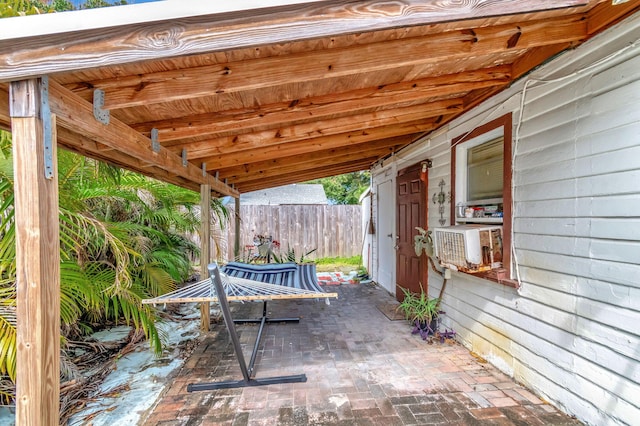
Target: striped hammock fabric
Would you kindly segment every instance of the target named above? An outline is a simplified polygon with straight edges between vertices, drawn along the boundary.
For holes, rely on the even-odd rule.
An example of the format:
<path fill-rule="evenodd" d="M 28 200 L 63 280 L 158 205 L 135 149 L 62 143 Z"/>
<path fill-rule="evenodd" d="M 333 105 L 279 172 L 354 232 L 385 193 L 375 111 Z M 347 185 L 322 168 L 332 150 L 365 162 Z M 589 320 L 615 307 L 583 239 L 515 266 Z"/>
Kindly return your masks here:
<path fill-rule="evenodd" d="M 319 285 L 308 278 L 302 279 L 301 274 L 296 264 L 277 264 L 253 265 L 231 262 L 221 269 L 225 272 L 221 276 L 223 287 L 228 301 L 260 301 L 284 299 L 317 299 L 324 298 L 327 302 L 331 298 L 337 298 L 337 293 L 325 293 Z M 194 283 L 172 292 L 155 298 L 142 300 L 142 304 L 153 304 L 203 302 L 217 302 L 218 300 L 211 278 Z"/>

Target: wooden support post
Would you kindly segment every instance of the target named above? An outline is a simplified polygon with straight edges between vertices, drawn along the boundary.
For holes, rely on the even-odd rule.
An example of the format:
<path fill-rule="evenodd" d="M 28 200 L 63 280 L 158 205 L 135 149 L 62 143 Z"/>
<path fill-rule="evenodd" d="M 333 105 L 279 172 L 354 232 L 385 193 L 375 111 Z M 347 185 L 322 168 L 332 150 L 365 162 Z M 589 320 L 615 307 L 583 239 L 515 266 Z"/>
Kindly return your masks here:
<path fill-rule="evenodd" d="M 234 257 L 239 259 L 240 253 L 240 208 L 241 208 L 240 203 L 240 197 L 238 197 L 234 199 L 235 201 L 235 227 L 234 250 Z"/>
<path fill-rule="evenodd" d="M 47 77 L 14 82 L 10 85 L 13 150 L 16 239 L 17 295 L 17 372 L 16 425 L 59 425 L 60 351 L 60 268 L 57 163 L 55 128 L 48 106 Z M 50 179 L 44 176 L 47 168 Z"/>
<path fill-rule="evenodd" d="M 208 265 L 210 261 L 210 246 L 211 224 L 211 186 L 207 184 L 203 184 L 201 187 L 201 201 L 200 205 L 201 211 L 201 236 L 200 273 L 201 279 L 205 279 L 209 276 Z M 200 304 L 201 318 L 201 331 L 209 331 L 210 325 L 210 302 L 205 302 Z"/>

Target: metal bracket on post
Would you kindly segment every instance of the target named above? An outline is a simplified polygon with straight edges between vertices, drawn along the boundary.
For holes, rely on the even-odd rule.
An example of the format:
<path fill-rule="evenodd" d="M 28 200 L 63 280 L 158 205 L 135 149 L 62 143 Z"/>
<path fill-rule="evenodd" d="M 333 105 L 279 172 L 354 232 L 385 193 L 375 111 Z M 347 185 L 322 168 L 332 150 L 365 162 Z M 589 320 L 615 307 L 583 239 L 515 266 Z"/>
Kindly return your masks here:
<path fill-rule="evenodd" d="M 40 117 L 43 123 L 44 143 L 44 175 L 46 179 L 54 179 L 53 149 L 53 137 L 52 120 L 49 99 L 49 87 L 48 76 L 44 76 L 41 78 L 40 91 Z"/>
<path fill-rule="evenodd" d="M 182 157 L 182 165 L 185 167 L 187 167 L 188 163 L 187 158 L 187 150 L 183 148 L 182 151 L 181 155 Z"/>
<path fill-rule="evenodd" d="M 95 89 L 93 95 L 93 109 L 94 117 L 100 122 L 105 125 L 109 124 L 110 118 L 110 110 L 104 109 L 105 93 L 102 89 Z"/>
<path fill-rule="evenodd" d="M 201 166 L 202 168 L 202 173 L 203 177 L 206 177 L 207 174 L 206 163 L 203 162 Z"/>
<path fill-rule="evenodd" d="M 157 128 L 152 128 L 151 131 L 151 143 L 152 151 L 157 153 L 160 152 L 160 144 L 158 140 L 159 132 Z"/>
<path fill-rule="evenodd" d="M 216 171 L 215 174 L 215 180 L 218 181 L 219 181 L 219 171 Z"/>

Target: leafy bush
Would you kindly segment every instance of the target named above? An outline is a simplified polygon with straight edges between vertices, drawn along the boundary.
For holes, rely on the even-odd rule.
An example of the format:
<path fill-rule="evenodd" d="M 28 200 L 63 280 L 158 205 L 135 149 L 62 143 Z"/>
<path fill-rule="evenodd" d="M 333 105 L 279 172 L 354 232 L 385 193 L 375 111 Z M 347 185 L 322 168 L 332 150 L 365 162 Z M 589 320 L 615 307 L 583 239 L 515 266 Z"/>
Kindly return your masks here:
<path fill-rule="evenodd" d="M 61 323 L 65 339 L 72 339 L 106 322 L 125 323 L 144 331 L 152 347 L 158 354 L 161 350 L 161 337 L 155 326 L 156 312 L 152 306 L 140 304 L 142 299 L 153 297 L 174 289 L 175 283 L 185 281 L 192 273 L 190 258 L 198 254 L 198 248 L 184 235 L 197 232 L 200 224 L 198 209 L 200 198 L 198 193 L 155 181 L 133 173 L 120 170 L 65 151 L 59 151 L 58 160 L 61 278 Z M 16 266 L 13 176 L 10 135 L 0 130 L 0 373 L 15 381 L 16 331 L 15 307 L 16 301 Z M 221 217 L 226 217 L 226 209 L 214 198 L 211 209 Z M 7 397 L 4 386 L 0 386 L 0 398 Z"/>
<path fill-rule="evenodd" d="M 413 334 L 420 333 L 424 339 L 428 335 L 435 334 L 437 326 L 437 319 L 439 315 L 439 307 L 440 299 L 436 298 L 430 298 L 420 285 L 421 289 L 421 293 L 415 293 L 405 288 L 401 288 L 404 297 L 402 302 L 398 305 L 397 309 L 403 312 L 405 317 L 414 327 Z"/>

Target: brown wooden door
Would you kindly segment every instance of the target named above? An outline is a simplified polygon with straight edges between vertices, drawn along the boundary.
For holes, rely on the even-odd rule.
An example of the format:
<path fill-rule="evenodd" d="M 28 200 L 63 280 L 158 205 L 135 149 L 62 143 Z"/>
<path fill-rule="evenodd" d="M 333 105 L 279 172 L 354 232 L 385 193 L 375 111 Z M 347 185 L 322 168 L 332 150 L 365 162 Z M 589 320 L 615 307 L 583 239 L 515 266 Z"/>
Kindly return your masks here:
<path fill-rule="evenodd" d="M 403 301 L 403 292 L 400 287 L 408 289 L 414 292 L 420 292 L 420 283 L 427 292 L 427 280 L 426 259 L 424 253 L 419 257 L 415 255 L 414 242 L 414 236 L 419 232 L 414 228 L 418 226 L 425 228 L 427 215 L 426 188 L 427 183 L 420 180 L 421 165 L 417 164 L 399 172 L 397 180 L 397 207 L 396 262 L 396 297 L 399 301 Z"/>

